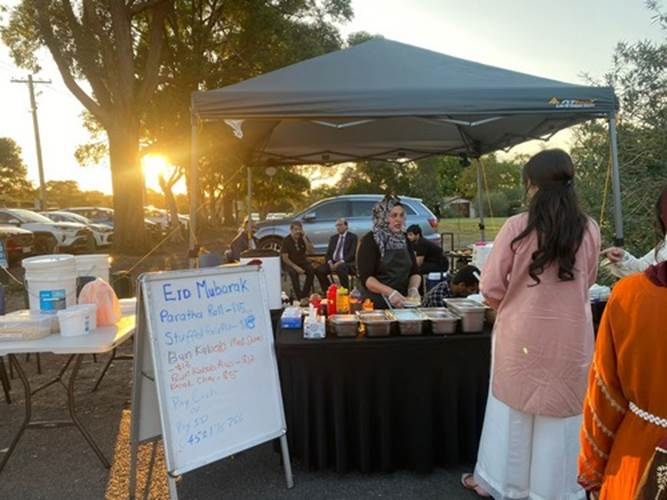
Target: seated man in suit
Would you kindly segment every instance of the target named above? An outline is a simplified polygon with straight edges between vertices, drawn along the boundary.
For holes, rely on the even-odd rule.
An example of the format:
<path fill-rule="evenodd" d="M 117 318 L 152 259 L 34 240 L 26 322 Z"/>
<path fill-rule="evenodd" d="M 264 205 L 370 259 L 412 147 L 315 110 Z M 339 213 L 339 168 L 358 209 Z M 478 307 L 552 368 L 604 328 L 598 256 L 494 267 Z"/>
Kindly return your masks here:
<path fill-rule="evenodd" d="M 444 273 L 448 270 L 449 264 L 443 253 L 442 248 L 436 244 L 424 238 L 420 226 L 415 224 L 408 227 L 406 235 L 411 244 L 416 256 L 419 274 L 428 274 L 432 272 L 440 272 Z"/>
<path fill-rule="evenodd" d="M 330 238 L 325 259 L 325 263 L 319 266 L 315 271 L 323 291 L 326 292 L 331 283 L 329 279 L 329 274 L 337 274 L 343 287 L 349 288 L 349 275 L 352 270 L 354 265 L 357 245 L 357 236 L 348 231 L 348 223 L 346 219 L 341 218 L 336 221 L 336 229 L 337 233 Z"/>

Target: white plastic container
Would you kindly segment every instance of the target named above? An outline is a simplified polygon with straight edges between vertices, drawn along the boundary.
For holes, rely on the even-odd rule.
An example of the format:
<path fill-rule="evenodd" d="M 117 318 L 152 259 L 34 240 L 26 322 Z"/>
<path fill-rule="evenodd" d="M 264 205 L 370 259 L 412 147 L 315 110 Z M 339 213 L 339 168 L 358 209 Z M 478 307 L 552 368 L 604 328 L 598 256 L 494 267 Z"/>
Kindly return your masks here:
<path fill-rule="evenodd" d="M 57 312 L 57 314 L 60 326 L 60 335 L 68 337 L 86 335 L 90 334 L 92 330 L 91 328 L 90 313 L 88 308 L 78 306 L 74 306 Z"/>
<path fill-rule="evenodd" d="M 73 307 L 83 309 L 87 312 L 90 324 L 90 330 L 93 331 L 97 328 L 97 304 L 80 304 Z"/>
<path fill-rule="evenodd" d="M 34 340 L 48 336 L 51 332 L 51 316 L 35 314 L 9 314 L 4 316 L 0 316 L 0 342 L 5 341 L 11 341 Z"/>
<path fill-rule="evenodd" d="M 89 254 L 85 255 L 79 255 L 75 256 L 77 277 L 89 276 L 101 278 L 107 282 L 110 282 L 110 276 L 109 269 L 110 267 L 108 254 Z"/>
<path fill-rule="evenodd" d="M 55 334 L 59 332 L 59 325 L 57 315 L 53 314 L 42 314 L 38 312 L 29 310 L 28 308 L 23 310 L 19 310 L 8 313 L 4 316 L 0 316 L 0 318 L 18 318 L 23 320 L 34 319 L 44 320 L 48 320 L 50 325 L 50 333 Z"/>
<path fill-rule="evenodd" d="M 27 258 L 22 260 L 22 265 L 25 269 L 25 278 L 29 300 L 29 306 L 31 311 L 39 312 L 45 314 L 54 314 L 58 311 L 76 304 L 76 262 L 74 256 L 66 254 L 54 254 Z"/>
<path fill-rule="evenodd" d="M 281 259 L 279 253 L 272 250 L 264 249 L 245 250 L 241 255 L 240 262 L 241 265 L 247 265 L 248 263 L 256 260 L 261 261 L 261 266 L 265 273 L 268 293 L 269 309 L 281 309 L 282 305 L 281 292 Z"/>
<path fill-rule="evenodd" d="M 493 247 L 493 243 L 478 242 L 473 245 L 472 261 L 471 264 L 476 267 L 481 271 L 482 271 L 489 256 Z"/>

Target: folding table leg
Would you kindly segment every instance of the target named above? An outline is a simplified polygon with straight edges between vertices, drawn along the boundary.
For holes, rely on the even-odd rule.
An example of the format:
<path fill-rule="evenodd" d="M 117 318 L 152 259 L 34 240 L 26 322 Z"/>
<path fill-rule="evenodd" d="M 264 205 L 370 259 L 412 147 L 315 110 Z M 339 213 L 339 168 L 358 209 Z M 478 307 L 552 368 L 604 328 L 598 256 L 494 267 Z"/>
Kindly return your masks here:
<path fill-rule="evenodd" d="M 68 408 L 72 421 L 81 433 L 100 460 L 105 468 L 111 468 L 110 464 L 99 448 L 86 428 L 82 424 L 78 418 L 75 407 L 74 384 L 82 361 L 83 355 L 81 354 L 76 355 L 76 356 L 72 370 L 67 387 L 68 403 Z"/>
<path fill-rule="evenodd" d="M 97 390 L 110 366 L 115 359 L 116 357 L 116 348 L 114 348 L 109 359 L 105 365 L 96 382 L 92 391 L 93 393 Z"/>
<path fill-rule="evenodd" d="M 10 381 L 5 367 L 4 360 L 2 356 L 0 356 L 0 382 L 2 386 L 5 398 L 7 404 L 11 404 L 11 397 L 10 393 L 11 387 Z"/>
<path fill-rule="evenodd" d="M 29 382 L 24 372 L 15 356 L 9 353 L 8 357 L 10 365 L 14 365 L 17 373 L 24 387 L 25 401 L 25 413 L 23 422 L 19 430 L 13 439 L 10 445 L 0 463 L 0 472 L 3 470 L 8 460 L 14 451 L 21 437 L 31 421 L 32 404 L 31 393 Z"/>

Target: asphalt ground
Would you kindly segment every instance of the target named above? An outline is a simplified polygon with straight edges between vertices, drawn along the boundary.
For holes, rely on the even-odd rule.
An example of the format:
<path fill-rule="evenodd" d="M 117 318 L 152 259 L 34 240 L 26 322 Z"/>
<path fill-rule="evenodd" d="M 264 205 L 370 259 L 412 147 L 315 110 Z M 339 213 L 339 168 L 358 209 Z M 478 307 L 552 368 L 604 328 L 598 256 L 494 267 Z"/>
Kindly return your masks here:
<path fill-rule="evenodd" d="M 27 430 L 0 476 L 0 499 L 129 499 L 129 435 L 132 362 L 114 361 L 98 392 L 90 392 L 107 358 L 101 355 L 95 363 L 92 356 L 85 356 L 76 385 L 76 397 L 79 416 L 111 463 L 111 470 L 104 468 L 75 427 Z M 398 499 L 470 499 L 476 496 L 462 489 L 458 482 L 465 467 L 454 470 L 437 469 L 430 475 L 417 475 L 407 471 L 388 474 L 373 474 L 322 472 L 307 471 L 297 462 L 293 461 L 295 488 L 287 490 L 279 456 L 268 443 L 186 474 L 178 482 L 179 498 L 184 499 L 355 499 L 373 498 Z M 157 446 L 155 467 L 149 487 L 147 483 L 152 443 L 141 446 L 137 498 L 168 498 L 167 482 L 161 445 Z M 24 416 L 23 386 L 17 377 L 11 381 L 12 405 L 0 400 L 0 453 L 4 452 Z M 65 389 L 57 383 L 33 397 L 34 416 L 39 419 L 66 418 Z M 34 355 L 28 362 L 22 354 L 19 359 L 33 387 L 49 380 L 58 372 L 67 357 L 43 354 L 41 358 L 42 374 L 38 374 Z M 122 353 L 131 353 L 131 341 L 121 347 Z"/>

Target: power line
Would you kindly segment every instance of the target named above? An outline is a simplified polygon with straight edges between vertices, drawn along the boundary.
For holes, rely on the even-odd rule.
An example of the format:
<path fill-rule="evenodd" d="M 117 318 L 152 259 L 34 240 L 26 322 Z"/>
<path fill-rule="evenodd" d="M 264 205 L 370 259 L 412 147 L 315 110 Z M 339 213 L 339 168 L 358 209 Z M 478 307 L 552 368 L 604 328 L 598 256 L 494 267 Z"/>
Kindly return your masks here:
<path fill-rule="evenodd" d="M 42 211 L 46 210 L 46 194 L 41 144 L 37 112 L 37 106 L 34 89 L 34 84 L 43 84 L 50 85 L 52 80 L 34 80 L 32 74 L 29 74 L 27 80 L 12 79 L 11 83 L 19 83 L 28 85 L 35 138 L 40 184 L 40 208 Z"/>

